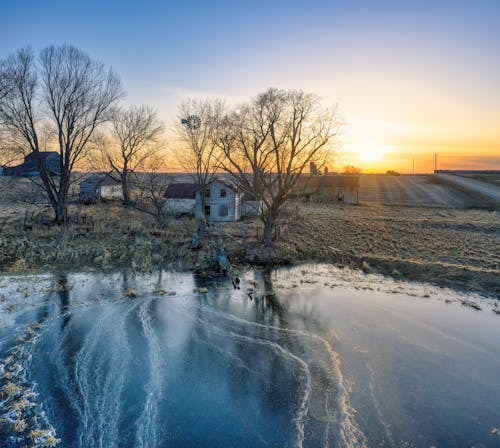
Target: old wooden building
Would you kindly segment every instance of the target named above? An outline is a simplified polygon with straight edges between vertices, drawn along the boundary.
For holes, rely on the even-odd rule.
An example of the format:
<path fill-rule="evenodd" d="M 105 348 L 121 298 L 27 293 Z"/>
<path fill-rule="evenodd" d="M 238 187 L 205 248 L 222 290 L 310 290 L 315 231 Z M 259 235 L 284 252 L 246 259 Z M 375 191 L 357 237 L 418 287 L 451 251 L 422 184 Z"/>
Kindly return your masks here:
<path fill-rule="evenodd" d="M 120 182 L 112 178 L 109 174 L 103 173 L 97 173 L 87 176 L 79 185 L 79 202 L 87 204 L 96 203 L 103 199 L 119 199 L 123 198 L 121 184 Z"/>
<path fill-rule="evenodd" d="M 8 176 L 34 177 L 40 175 L 41 166 L 43 166 L 49 175 L 59 175 L 61 172 L 61 158 L 58 152 L 52 151 L 42 151 L 37 153 L 33 152 L 25 156 L 22 164 L 10 167 L 4 166 L 3 175 Z"/>
<path fill-rule="evenodd" d="M 331 203 L 359 204 L 359 175 L 314 175 L 312 176 L 305 176 L 299 181 L 294 189 L 295 196 L 300 197 L 306 200 L 314 200 Z"/>

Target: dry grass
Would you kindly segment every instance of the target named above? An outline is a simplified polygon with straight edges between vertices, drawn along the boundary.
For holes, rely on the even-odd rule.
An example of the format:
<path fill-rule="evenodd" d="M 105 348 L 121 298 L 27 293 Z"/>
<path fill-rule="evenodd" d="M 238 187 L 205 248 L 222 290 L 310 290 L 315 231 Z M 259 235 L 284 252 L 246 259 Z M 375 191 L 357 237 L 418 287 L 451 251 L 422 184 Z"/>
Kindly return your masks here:
<path fill-rule="evenodd" d="M 223 244 L 234 265 L 297 263 L 307 261 L 324 261 L 357 267 L 367 272 L 377 272 L 413 280 L 429 281 L 441 285 L 495 294 L 500 294 L 499 246 L 500 218 L 498 213 L 486 210 L 391 206 L 347 206 L 342 209 L 331 205 L 298 202 L 288 205 L 280 225 L 280 238 L 273 247 L 263 247 L 258 241 L 258 233 L 262 231 L 260 222 L 253 220 L 209 226 L 210 235 L 201 252 L 190 251 L 189 246 L 195 226 L 194 220 L 186 218 L 171 221 L 166 229 L 159 229 L 152 218 L 134 210 L 124 208 L 118 202 L 83 207 L 74 205 L 71 210 L 72 222 L 63 228 L 50 225 L 50 211 L 40 210 L 28 223 L 23 212 L 8 216 L 9 220 L 0 233 L 0 270 L 15 272 L 60 269 L 104 269 L 122 266 L 143 270 L 166 266 L 204 270 L 211 261 L 210 252 L 215 245 Z M 0 199 L 0 208 L 10 210 L 14 204 Z"/>
<path fill-rule="evenodd" d="M 166 229 L 158 229 L 153 219 L 134 210 L 127 209 L 118 204 L 101 204 L 94 206 L 74 208 L 71 212 L 72 220 L 65 228 L 52 225 L 49 211 L 38 215 L 27 226 L 22 214 L 5 226 L 0 236 L 0 268 L 12 272 L 58 268 L 80 268 L 84 267 L 107 268 L 118 266 L 128 266 L 139 269 L 147 269 L 166 263 L 175 263 L 181 265 L 183 260 L 189 256 L 188 246 L 195 223 L 188 219 L 172 221 Z"/>

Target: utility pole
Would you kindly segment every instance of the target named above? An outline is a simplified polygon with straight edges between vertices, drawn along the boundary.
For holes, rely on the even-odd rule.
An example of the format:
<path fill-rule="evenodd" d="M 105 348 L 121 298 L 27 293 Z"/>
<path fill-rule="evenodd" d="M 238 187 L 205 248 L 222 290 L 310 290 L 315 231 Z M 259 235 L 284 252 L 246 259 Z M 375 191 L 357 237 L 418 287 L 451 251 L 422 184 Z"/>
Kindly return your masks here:
<path fill-rule="evenodd" d="M 438 154 L 436 153 L 435 152 L 434 163 L 434 173 L 436 173 L 437 169 L 437 158 Z"/>
<path fill-rule="evenodd" d="M 413 156 L 412 161 L 412 170 L 414 176 L 415 173 L 415 159 Z"/>

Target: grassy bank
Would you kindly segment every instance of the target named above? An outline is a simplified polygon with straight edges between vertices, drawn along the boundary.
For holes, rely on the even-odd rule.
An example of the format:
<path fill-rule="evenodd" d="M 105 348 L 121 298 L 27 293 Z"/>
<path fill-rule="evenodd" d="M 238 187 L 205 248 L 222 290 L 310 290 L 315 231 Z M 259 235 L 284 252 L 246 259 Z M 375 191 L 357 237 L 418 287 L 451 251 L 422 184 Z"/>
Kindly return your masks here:
<path fill-rule="evenodd" d="M 280 237 L 273 247 L 263 247 L 257 240 L 262 227 L 256 219 L 211 226 L 203 251 L 191 251 L 189 245 L 195 226 L 194 221 L 188 218 L 172 220 L 166 229 L 158 229 L 151 217 L 113 203 L 74 208 L 72 212 L 73 221 L 63 228 L 50 225 L 43 213 L 26 218 L 26 213 L 17 212 L 9 217 L 0 234 L 0 269 L 5 272 L 39 271 L 57 269 L 105 269 L 124 265 L 141 271 L 167 265 L 177 268 L 191 268 L 206 269 L 212 247 L 223 245 L 235 266 L 288 264 L 309 261 L 331 262 L 406 279 L 431 282 L 439 285 L 492 294 L 500 294 L 500 273 L 498 252 L 500 225 L 499 214 L 490 211 L 404 207 L 348 206 L 341 208 L 318 204 L 293 203 L 288 206 L 279 229 Z"/>

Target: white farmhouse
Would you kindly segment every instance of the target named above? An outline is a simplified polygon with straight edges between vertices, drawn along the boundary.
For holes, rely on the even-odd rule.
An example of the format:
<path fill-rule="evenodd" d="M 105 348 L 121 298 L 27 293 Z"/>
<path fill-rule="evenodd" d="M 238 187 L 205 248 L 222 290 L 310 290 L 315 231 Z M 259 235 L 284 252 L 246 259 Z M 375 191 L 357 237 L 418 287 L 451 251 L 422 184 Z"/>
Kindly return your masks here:
<path fill-rule="evenodd" d="M 224 222 L 237 221 L 246 216 L 255 216 L 260 208 L 257 201 L 251 200 L 245 201 L 243 193 L 239 190 L 235 184 L 228 180 L 214 179 L 207 187 L 204 193 L 205 195 L 204 213 L 206 218 L 209 222 Z M 196 183 L 174 183 L 167 188 L 165 194 L 167 211 L 175 215 L 189 214 L 194 216 L 199 219 L 202 214 L 202 202 L 201 193 Z"/>

